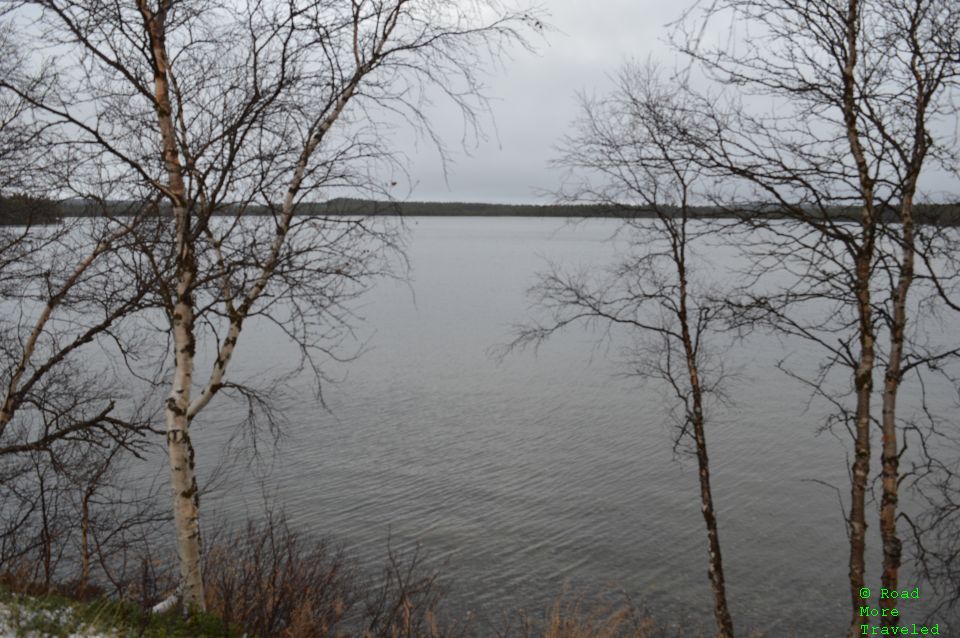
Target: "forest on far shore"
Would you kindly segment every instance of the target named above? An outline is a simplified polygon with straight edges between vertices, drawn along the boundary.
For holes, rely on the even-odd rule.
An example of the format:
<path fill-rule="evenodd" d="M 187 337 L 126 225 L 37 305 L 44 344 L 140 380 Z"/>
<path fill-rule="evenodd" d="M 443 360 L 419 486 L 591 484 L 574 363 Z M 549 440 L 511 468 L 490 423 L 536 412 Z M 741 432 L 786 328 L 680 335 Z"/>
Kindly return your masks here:
<path fill-rule="evenodd" d="M 602 218 L 657 218 L 656 211 L 634 206 L 603 204 L 519 204 L 472 202 L 409 202 L 348 198 L 337 198 L 322 202 L 304 202 L 299 204 L 300 214 L 328 216 L 378 216 L 519 217 Z M 67 218 L 132 215 L 148 204 L 142 202 L 118 200 L 100 201 L 75 199 L 57 200 L 20 195 L 0 197 L 0 225 L 26 225 L 55 223 Z M 921 223 L 945 226 L 960 226 L 960 202 L 948 204 L 916 204 L 917 220 Z M 754 210 L 734 210 L 718 206 L 701 206 L 687 207 L 688 214 L 696 218 L 711 219 L 734 218 L 762 214 L 767 217 L 778 217 L 776 209 L 767 204 Z M 832 218 L 856 220 L 860 209 L 830 208 Z M 270 208 L 260 205 L 248 205 L 242 213 L 254 216 L 270 214 Z M 222 208 L 220 214 L 233 216 L 239 211 L 237 206 Z M 890 207 L 885 217 L 888 221 L 896 221 L 895 209 Z M 169 206 L 154 206 L 159 213 L 170 214 Z"/>

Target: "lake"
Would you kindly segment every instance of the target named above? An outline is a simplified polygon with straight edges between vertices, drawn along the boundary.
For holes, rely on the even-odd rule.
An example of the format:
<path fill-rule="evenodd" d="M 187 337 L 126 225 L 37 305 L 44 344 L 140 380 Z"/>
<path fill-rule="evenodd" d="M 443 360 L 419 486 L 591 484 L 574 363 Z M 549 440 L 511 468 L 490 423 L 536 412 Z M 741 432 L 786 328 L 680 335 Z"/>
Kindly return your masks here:
<path fill-rule="evenodd" d="M 254 474 L 267 474 L 268 492 L 279 497 L 295 526 L 349 545 L 365 562 L 382 561 L 389 534 L 398 546 L 419 541 L 451 589 L 449 602 L 456 611 L 472 610 L 481 623 L 498 621 L 503 611 L 520 606 L 535 612 L 545 609 L 566 587 L 582 593 L 621 588 L 665 624 L 683 619 L 709 627 L 713 617 L 695 458 L 674 452 L 667 391 L 661 386 L 626 376 L 620 352 L 630 335 L 614 332 L 602 343 L 602 334 L 579 327 L 554 337 L 537 352 L 515 352 L 498 362 L 489 349 L 512 339 L 512 325 L 532 317 L 525 291 L 549 260 L 571 265 L 604 264 L 612 258 L 612 219 L 571 225 L 560 219 L 508 218 L 408 218 L 410 284 L 384 280 L 355 305 L 367 351 L 355 361 L 329 369 L 341 381 L 324 386 L 325 410 L 312 398 L 307 377 L 293 382 L 300 395 L 285 401 L 285 435 L 275 453 L 249 471 L 241 465 L 228 486 L 205 498 L 205 514 L 237 518 L 258 512 L 262 490 Z M 836 492 L 819 482 L 833 483 L 847 494 L 846 433 L 817 434 L 822 414 L 802 386 L 775 368 L 776 360 L 793 353 L 801 364 L 817 360 L 808 346 L 757 334 L 745 343 L 721 335 L 717 341 L 741 375 L 727 387 L 736 404 L 714 416 L 707 433 L 729 597 L 735 625 L 773 636 L 843 635 L 848 621 L 847 554 L 844 518 Z M 280 369 L 296 355 L 290 346 L 267 328 L 250 324 L 241 339 L 234 374 L 241 379 L 266 365 Z M 240 413 L 208 410 L 195 428 L 199 468 L 211 467 Z M 875 504 L 871 506 L 869 582 L 879 586 L 879 538 Z M 724 278 L 727 258 L 720 250 L 710 271 Z M 923 601 L 906 611 L 909 622 L 921 622 Z"/>

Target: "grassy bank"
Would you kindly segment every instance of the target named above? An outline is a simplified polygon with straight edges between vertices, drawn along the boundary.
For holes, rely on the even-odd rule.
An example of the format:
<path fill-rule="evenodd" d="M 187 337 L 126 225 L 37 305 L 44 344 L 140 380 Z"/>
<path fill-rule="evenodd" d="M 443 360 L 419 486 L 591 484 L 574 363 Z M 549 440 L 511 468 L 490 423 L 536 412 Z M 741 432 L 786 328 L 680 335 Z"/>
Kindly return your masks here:
<path fill-rule="evenodd" d="M 434 625 L 415 629 L 395 627 L 388 633 L 366 631 L 363 627 L 320 634 L 301 631 L 293 627 L 285 627 L 282 633 L 264 635 L 235 624 L 229 625 L 213 613 L 197 614 L 185 620 L 176 608 L 161 614 L 152 613 L 133 602 L 101 598 L 78 600 L 62 594 L 31 595 L 0 588 L 0 638 L 229 638 L 254 637 L 313 638 L 321 635 L 330 638 L 448 638 L 472 636 L 494 636 L 502 638 L 695 638 L 707 635 L 681 626 L 660 627 L 644 614 L 639 614 L 629 604 L 615 605 L 568 596 L 561 597 L 550 609 L 535 615 L 514 611 L 504 614 L 501 624 L 496 627 L 458 626 L 454 629 L 441 629 Z"/>
<path fill-rule="evenodd" d="M 128 601 L 114 601 L 101 598 L 81 602 L 56 593 L 38 596 L 0 590 L 0 636 L 6 637 L 123 638 L 136 636 L 146 638 L 226 638 L 242 636 L 243 632 L 236 628 L 230 629 L 214 614 L 200 614 L 184 620 L 175 610 L 162 614 L 153 614 Z"/>

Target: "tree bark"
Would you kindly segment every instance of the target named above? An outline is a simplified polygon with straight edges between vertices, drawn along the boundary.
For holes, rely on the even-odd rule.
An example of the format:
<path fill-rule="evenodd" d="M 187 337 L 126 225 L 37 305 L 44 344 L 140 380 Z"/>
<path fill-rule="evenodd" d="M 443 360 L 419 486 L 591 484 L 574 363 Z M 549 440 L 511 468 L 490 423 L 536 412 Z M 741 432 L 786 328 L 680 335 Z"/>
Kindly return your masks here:
<path fill-rule="evenodd" d="M 734 634 L 732 619 L 726 599 L 725 582 L 717 521 L 712 496 L 708 453 L 704 425 L 703 397 L 696 354 L 689 326 L 687 303 L 687 285 L 685 267 L 684 245 L 675 248 L 675 260 L 678 268 L 680 282 L 678 315 L 692 395 L 693 409 L 690 417 L 694 432 L 701 496 L 702 513 L 707 531 L 709 560 L 708 567 L 708 575 L 713 592 L 714 602 L 714 612 L 718 638 L 733 638 Z"/>
<path fill-rule="evenodd" d="M 848 521 L 850 550 L 849 561 L 849 578 L 851 597 L 851 624 L 847 636 L 859 635 L 862 622 L 859 609 L 863 602 L 861 591 L 865 586 L 865 554 L 867 525 L 865 515 L 865 500 L 869 471 L 871 449 L 870 445 L 871 403 L 874 388 L 873 375 L 875 364 L 875 334 L 871 301 L 870 283 L 875 243 L 875 224 L 872 198 L 867 196 L 863 214 L 863 240 L 856 257 L 856 291 L 860 349 L 859 360 L 854 375 L 854 384 L 856 396 L 854 458 L 851 470 L 851 501 Z"/>
<path fill-rule="evenodd" d="M 171 390 L 165 405 L 166 439 L 170 471 L 180 577 L 180 595 L 185 614 L 205 610 L 204 591 L 201 568 L 202 547 L 199 520 L 199 496 L 195 473 L 195 452 L 190 439 L 188 411 L 190 406 L 195 349 L 193 301 L 192 289 L 197 269 L 191 233 L 191 221 L 175 129 L 172 103 L 170 97 L 169 68 L 165 39 L 165 18 L 170 5 L 169 0 L 161 0 L 156 13 L 149 7 L 146 0 L 137 0 L 149 41 L 153 64 L 155 105 L 167 177 L 166 194 L 171 201 L 175 223 L 176 249 L 175 300 L 169 309 L 174 347 L 174 372 Z"/>
<path fill-rule="evenodd" d="M 865 518 L 865 496 L 868 479 L 870 455 L 870 402 L 872 397 L 875 348 L 870 301 L 869 280 L 870 263 L 868 257 L 862 255 L 857 266 L 858 278 L 858 309 L 860 316 L 860 356 L 854 379 L 856 395 L 855 436 L 854 461 L 852 465 L 851 498 L 849 521 L 850 550 L 849 563 L 849 579 L 851 591 L 852 618 L 848 636 L 858 635 L 862 619 L 859 615 L 859 608 L 862 603 L 861 590 L 865 585 L 865 549 L 867 524 Z"/>
<path fill-rule="evenodd" d="M 718 629 L 717 636 L 721 638 L 733 638 L 733 624 L 726 598 L 725 583 L 719 537 L 718 526 L 713 503 L 703 417 L 701 407 L 695 407 L 693 423 L 697 454 L 703 518 L 707 529 L 709 558 L 708 575 L 713 590 L 714 602 L 714 614 Z M 694 393 L 694 404 L 699 403 L 699 388 Z M 695 373 L 690 376 L 695 378 Z"/>
<path fill-rule="evenodd" d="M 861 235 L 854 254 L 855 276 L 854 284 L 858 318 L 858 336 L 860 351 L 854 375 L 854 384 L 856 396 L 854 458 L 851 470 L 851 498 L 849 518 L 849 580 L 851 596 L 851 622 L 847 636 L 857 636 L 862 619 L 859 615 L 859 608 L 862 604 L 861 591 L 865 585 L 865 553 L 866 539 L 865 498 L 869 470 L 871 405 L 875 359 L 875 336 L 870 286 L 876 238 L 876 218 L 874 206 L 874 183 L 860 138 L 857 115 L 860 111 L 856 72 L 859 57 L 861 6 L 859 0 L 849 0 L 845 23 L 846 51 L 842 73 L 841 105 L 847 139 L 856 166 L 863 204 L 861 219 Z"/>
<path fill-rule="evenodd" d="M 883 550 L 882 587 L 896 591 L 902 552 L 902 544 L 896 530 L 898 498 L 899 468 L 899 452 L 896 415 L 898 392 L 902 378 L 903 351 L 907 316 L 906 302 L 914 274 L 914 228 L 912 212 L 913 194 L 908 192 L 901 203 L 902 237 L 902 261 L 895 293 L 890 334 L 890 351 L 885 373 L 882 409 L 882 495 L 880 513 L 880 522 Z M 882 599 L 882 608 L 892 608 L 896 600 Z M 883 624 L 894 624 L 895 619 L 886 617 Z"/>

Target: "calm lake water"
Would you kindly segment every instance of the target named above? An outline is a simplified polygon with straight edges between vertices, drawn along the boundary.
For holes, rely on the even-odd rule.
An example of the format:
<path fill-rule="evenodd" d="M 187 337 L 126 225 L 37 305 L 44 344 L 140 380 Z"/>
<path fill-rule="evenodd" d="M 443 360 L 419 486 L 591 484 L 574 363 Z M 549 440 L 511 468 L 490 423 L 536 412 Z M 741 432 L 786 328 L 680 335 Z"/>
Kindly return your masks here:
<path fill-rule="evenodd" d="M 674 453 L 665 388 L 624 376 L 620 350 L 630 336 L 614 332 L 609 343 L 596 347 L 601 334 L 577 327 L 550 340 L 538 353 L 514 353 L 499 363 L 488 350 L 511 339 L 511 325 L 532 317 L 525 291 L 549 260 L 572 265 L 606 264 L 613 256 L 609 238 L 617 223 L 603 220 L 574 226 L 558 219 L 415 218 L 408 220 L 411 283 L 382 282 L 355 306 L 369 350 L 351 364 L 330 369 L 343 380 L 325 387 L 326 411 L 314 401 L 307 377 L 294 381 L 298 394 L 285 400 L 286 436 L 263 464 L 235 467 L 229 483 L 205 499 L 205 512 L 237 519 L 258 512 L 262 490 L 255 475 L 265 475 L 268 492 L 278 496 L 296 526 L 346 544 L 371 564 L 383 559 L 389 534 L 397 545 L 418 541 L 442 572 L 453 610 L 474 612 L 482 622 L 496 622 L 504 610 L 519 607 L 541 612 L 567 587 L 575 591 L 624 590 L 663 623 L 684 619 L 710 627 L 712 603 L 706 573 L 706 539 L 700 510 L 695 458 Z M 847 480 L 846 435 L 817 434 L 821 414 L 803 389 L 774 366 L 787 353 L 803 357 L 808 347 L 761 336 L 732 345 L 728 358 L 742 373 L 728 388 L 736 405 L 715 415 L 707 433 L 729 593 L 735 624 L 773 636 L 842 636 L 848 620 L 846 532 L 837 494 L 817 480 L 843 487 Z M 295 356 L 290 346 L 265 327 L 248 328 L 241 340 L 235 376 L 242 378 L 267 365 L 281 369 Z M 212 466 L 239 413 L 210 411 L 196 424 L 199 467 Z M 879 555 L 869 558 L 869 582 L 879 584 Z M 904 612 L 911 622 L 922 620 L 923 601 Z M 879 546 L 874 510 L 870 544 Z M 723 276 L 724 259 L 718 255 L 713 272 Z"/>

